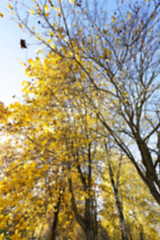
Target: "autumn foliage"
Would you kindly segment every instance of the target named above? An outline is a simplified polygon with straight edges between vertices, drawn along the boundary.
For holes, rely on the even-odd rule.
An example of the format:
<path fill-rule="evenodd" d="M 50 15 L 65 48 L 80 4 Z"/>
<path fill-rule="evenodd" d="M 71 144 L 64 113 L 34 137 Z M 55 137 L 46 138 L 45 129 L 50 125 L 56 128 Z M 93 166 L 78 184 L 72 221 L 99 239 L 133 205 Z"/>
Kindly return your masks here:
<path fill-rule="evenodd" d="M 34 59 L 29 58 L 24 65 L 28 80 L 22 82 L 23 99 L 15 101 L 8 106 L 0 103 L 1 140 L 0 151 L 0 239 L 17 240 L 21 239 L 78 240 L 84 239 L 89 240 L 140 240 L 159 239 L 160 199 L 160 178 L 159 174 L 160 160 L 160 152 L 158 141 L 160 122 L 160 115 L 158 98 L 159 88 L 159 21 L 160 5 L 159 1 L 139 1 L 135 2 L 123 1 L 113 14 L 107 12 L 107 4 L 102 5 L 97 1 L 70 1 L 66 0 L 48 1 L 27 1 L 27 5 L 23 5 L 23 1 L 9 1 L 8 6 L 21 28 L 26 29 L 42 46 Z"/>

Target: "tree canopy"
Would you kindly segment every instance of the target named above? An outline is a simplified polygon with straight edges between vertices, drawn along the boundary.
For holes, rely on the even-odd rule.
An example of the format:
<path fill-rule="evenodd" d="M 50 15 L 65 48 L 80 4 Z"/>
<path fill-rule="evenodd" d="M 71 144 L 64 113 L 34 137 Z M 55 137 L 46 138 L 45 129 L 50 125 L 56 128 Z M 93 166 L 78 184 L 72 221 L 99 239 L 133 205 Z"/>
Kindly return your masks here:
<path fill-rule="evenodd" d="M 8 106 L 0 104 L 0 118 L 1 130 L 4 140 L 1 144 L 0 157 L 1 170 L 0 181 L 0 239 L 61 239 L 112 240 L 116 239 L 129 240 L 136 240 L 159 239 L 159 235 L 160 173 L 160 130 L 159 91 L 160 87 L 159 76 L 160 71 L 159 52 L 159 27 L 160 2 L 156 0 L 152 1 L 122 1 L 112 14 L 107 11 L 107 5 L 105 1 L 71 1 L 65 0 L 49 1 L 27 1 L 17 0 L 8 2 L 8 7 L 22 30 L 27 30 L 42 46 L 34 59 L 29 58 L 25 64 L 25 72 L 29 79 L 22 82 L 23 101 L 16 100 Z"/>

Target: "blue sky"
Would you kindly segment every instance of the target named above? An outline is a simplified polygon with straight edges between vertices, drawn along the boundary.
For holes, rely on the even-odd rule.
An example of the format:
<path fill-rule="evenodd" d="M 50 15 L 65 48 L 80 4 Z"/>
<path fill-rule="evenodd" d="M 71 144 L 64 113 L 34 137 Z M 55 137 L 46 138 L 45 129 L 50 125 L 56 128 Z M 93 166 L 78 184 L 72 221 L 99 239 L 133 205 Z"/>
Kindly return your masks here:
<path fill-rule="evenodd" d="M 37 47 L 35 46 L 30 48 L 30 47 L 26 50 L 20 48 L 20 44 L 19 43 L 21 38 L 27 39 L 27 41 L 30 41 L 30 38 L 28 34 L 23 32 L 12 18 L 8 11 L 7 6 L 5 0 L 0 0 L 0 12 L 4 13 L 4 17 L 0 19 L 0 101 L 1 101 L 8 105 L 10 103 L 14 100 L 11 96 L 16 95 L 19 101 L 21 98 L 22 100 L 21 87 L 22 80 L 26 80 L 27 78 L 24 73 L 25 68 L 19 62 L 26 62 L 27 58 L 33 57 Z"/>
<path fill-rule="evenodd" d="M 4 13 L 4 17 L 0 19 L 0 101 L 5 103 L 7 105 L 16 100 L 21 100 L 22 98 L 21 90 L 22 86 L 21 84 L 23 80 L 26 80 L 27 78 L 24 73 L 25 68 L 19 62 L 26 62 L 28 58 L 34 57 L 36 55 L 35 53 L 38 47 L 34 44 L 30 46 L 27 50 L 25 49 L 21 49 L 19 43 L 21 39 L 26 39 L 28 43 L 34 42 L 34 39 L 31 39 L 29 35 L 23 32 L 12 18 L 7 9 L 6 0 L 0 0 L 0 12 Z M 115 5 L 116 0 L 112 0 L 112 2 L 109 0 L 107 4 L 109 8 L 113 9 Z M 16 95 L 16 99 L 11 98 L 14 95 Z"/>

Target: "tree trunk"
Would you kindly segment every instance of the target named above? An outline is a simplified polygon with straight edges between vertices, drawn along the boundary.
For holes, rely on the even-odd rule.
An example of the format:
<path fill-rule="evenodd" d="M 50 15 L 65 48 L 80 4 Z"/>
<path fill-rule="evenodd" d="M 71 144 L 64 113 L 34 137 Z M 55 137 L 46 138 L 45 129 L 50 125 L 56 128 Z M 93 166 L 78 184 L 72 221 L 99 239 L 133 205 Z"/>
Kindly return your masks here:
<path fill-rule="evenodd" d="M 90 226 L 86 226 L 85 234 L 86 238 L 86 240 L 98 240 L 98 237 L 96 231 L 95 233 L 95 229 Z"/>
<path fill-rule="evenodd" d="M 119 221 L 121 233 L 122 240 L 129 240 L 128 237 L 126 226 L 125 220 L 122 207 L 122 204 L 119 198 L 119 190 L 118 185 L 116 186 L 113 175 L 111 164 L 108 161 L 109 171 L 110 179 L 112 186 L 114 194 L 115 201 L 118 213 L 119 219 Z"/>
<path fill-rule="evenodd" d="M 126 227 L 125 221 L 121 205 L 121 201 L 120 203 L 119 198 L 118 196 L 115 196 L 116 200 L 116 203 L 119 217 L 119 221 L 121 230 L 122 240 L 128 240 L 128 237 Z"/>
<path fill-rule="evenodd" d="M 62 195 L 64 190 L 64 189 L 63 187 L 63 192 L 60 188 L 58 201 L 55 207 L 54 219 L 53 220 L 51 231 L 51 236 L 50 240 L 55 240 L 56 238 L 56 230 L 58 223 L 58 217 L 60 209 Z"/>

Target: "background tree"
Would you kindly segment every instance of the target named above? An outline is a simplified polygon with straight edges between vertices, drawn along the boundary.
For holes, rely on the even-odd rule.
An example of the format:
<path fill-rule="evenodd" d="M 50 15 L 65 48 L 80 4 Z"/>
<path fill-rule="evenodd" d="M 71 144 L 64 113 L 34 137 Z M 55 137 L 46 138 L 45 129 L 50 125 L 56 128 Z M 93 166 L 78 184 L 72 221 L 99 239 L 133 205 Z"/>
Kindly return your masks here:
<path fill-rule="evenodd" d="M 117 195 L 120 205 L 120 210 L 123 214 L 125 221 L 126 232 L 128 239 L 132 240 L 133 239 L 137 240 L 142 239 L 159 239 L 159 208 L 158 204 L 153 204 L 154 201 L 144 183 L 140 178 L 132 164 L 129 159 L 122 155 L 112 146 L 112 149 L 108 152 L 107 157 L 109 162 L 108 164 L 106 160 L 106 165 L 103 171 L 102 178 L 102 182 L 101 186 L 103 199 L 103 206 L 101 214 L 103 218 L 102 219 L 102 224 L 109 234 L 110 239 L 122 239 L 120 232 L 122 232 L 121 228 L 121 220 L 119 220 L 119 204 L 117 204 Z"/>

